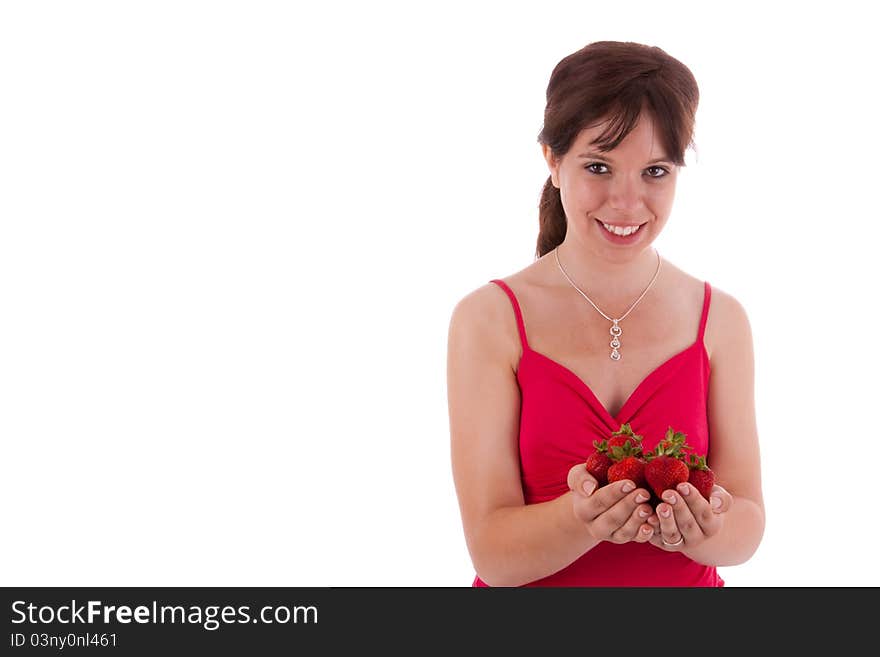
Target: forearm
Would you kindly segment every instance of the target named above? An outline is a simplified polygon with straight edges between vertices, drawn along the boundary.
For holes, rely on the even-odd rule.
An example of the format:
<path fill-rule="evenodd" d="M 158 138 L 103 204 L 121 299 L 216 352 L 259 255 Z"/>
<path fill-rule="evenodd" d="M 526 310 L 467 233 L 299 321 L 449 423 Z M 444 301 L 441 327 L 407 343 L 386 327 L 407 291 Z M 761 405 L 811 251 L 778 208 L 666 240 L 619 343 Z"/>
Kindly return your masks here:
<path fill-rule="evenodd" d="M 598 543 L 588 532 L 584 523 L 577 519 L 572 508 L 572 493 L 568 492 L 551 501 L 517 507 L 501 508 L 489 515 L 476 538 L 472 551 L 472 557 L 479 577 L 490 586 L 519 586 L 553 574 L 571 563 Z"/>
<path fill-rule="evenodd" d="M 753 555 L 761 541 L 764 529 L 764 512 L 758 504 L 748 498 L 734 497 L 730 508 L 725 514 L 724 524 L 719 532 L 692 550 L 685 549 L 684 553 L 698 563 L 715 566 L 731 566 L 743 563 Z"/>

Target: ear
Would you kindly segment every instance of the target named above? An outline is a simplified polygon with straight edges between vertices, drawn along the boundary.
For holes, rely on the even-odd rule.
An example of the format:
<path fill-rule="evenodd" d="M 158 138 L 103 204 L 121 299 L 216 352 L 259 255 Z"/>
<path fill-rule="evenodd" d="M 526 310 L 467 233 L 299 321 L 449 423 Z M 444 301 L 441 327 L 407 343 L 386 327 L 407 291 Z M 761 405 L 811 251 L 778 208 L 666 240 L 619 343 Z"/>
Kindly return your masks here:
<path fill-rule="evenodd" d="M 557 188 L 560 188 L 558 177 L 558 168 L 559 164 L 552 152 L 551 148 L 545 144 L 541 144 L 542 152 L 545 159 L 548 165 L 550 172 L 552 184 Z"/>

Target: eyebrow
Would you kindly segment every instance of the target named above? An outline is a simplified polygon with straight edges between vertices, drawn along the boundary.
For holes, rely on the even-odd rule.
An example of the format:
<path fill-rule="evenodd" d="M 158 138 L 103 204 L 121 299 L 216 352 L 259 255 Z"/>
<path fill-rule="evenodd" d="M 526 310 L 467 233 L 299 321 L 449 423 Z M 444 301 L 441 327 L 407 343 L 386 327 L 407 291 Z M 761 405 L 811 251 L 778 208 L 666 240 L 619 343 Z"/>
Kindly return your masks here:
<path fill-rule="evenodd" d="M 603 160 L 608 162 L 612 162 L 611 158 L 597 152 L 588 152 L 577 155 L 579 158 Z M 649 161 L 648 164 L 659 162 L 668 162 L 672 163 L 671 159 L 667 157 L 661 157 Z"/>

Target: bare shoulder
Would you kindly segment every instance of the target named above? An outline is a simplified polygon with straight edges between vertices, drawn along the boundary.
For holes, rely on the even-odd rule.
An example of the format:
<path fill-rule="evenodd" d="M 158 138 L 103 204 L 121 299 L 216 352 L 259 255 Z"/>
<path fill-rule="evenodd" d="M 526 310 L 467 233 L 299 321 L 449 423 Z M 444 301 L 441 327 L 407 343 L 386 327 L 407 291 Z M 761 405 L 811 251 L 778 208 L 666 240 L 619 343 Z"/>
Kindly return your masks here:
<path fill-rule="evenodd" d="M 751 328 L 745 307 L 733 294 L 710 283 L 711 289 L 711 296 L 704 337 L 704 343 L 710 359 L 721 350 L 729 353 L 731 345 L 739 345 L 739 350 L 751 348 Z M 705 284 L 703 280 L 685 272 L 669 262 L 667 268 L 673 270 L 670 285 L 675 290 L 690 290 L 693 294 L 686 295 L 698 308 L 703 302 Z"/>
<path fill-rule="evenodd" d="M 489 282 L 468 293 L 457 302 L 453 309 L 451 320 L 451 328 L 456 325 L 469 327 L 472 331 L 483 334 L 487 339 L 505 348 L 513 356 L 521 351 L 521 344 L 512 300 L 501 286 L 493 282 Z M 526 289 L 540 279 L 541 261 L 537 261 L 504 277 L 495 277 L 511 289 L 519 304 L 519 291 Z"/>
<path fill-rule="evenodd" d="M 504 306 L 506 295 L 500 286 L 495 283 L 487 283 L 464 295 L 456 304 L 453 309 L 453 317 L 471 317 L 475 318 L 484 316 L 488 313 L 494 314 L 499 312 Z"/>
<path fill-rule="evenodd" d="M 750 321 L 745 307 L 734 295 L 718 287 L 712 286 L 712 294 L 709 314 L 707 319 L 706 334 L 707 349 L 711 357 L 713 353 L 718 353 L 729 350 L 733 346 L 738 345 L 741 350 L 744 346 L 750 350 L 752 338 Z"/>
<path fill-rule="evenodd" d="M 472 344 L 472 348 L 494 356 L 496 360 L 505 360 L 514 368 L 521 350 L 515 315 L 511 301 L 503 289 L 495 283 L 488 283 L 469 292 L 456 303 L 451 314 L 449 326 L 449 343 L 451 348 L 455 343 L 467 342 Z"/>
<path fill-rule="evenodd" d="M 461 298 L 455 305 L 452 312 L 451 321 L 470 325 L 476 329 L 491 329 L 495 331 L 498 327 L 498 319 L 504 324 L 508 316 L 514 317 L 511 302 L 502 288 L 495 283 L 488 283 L 471 291 Z"/>

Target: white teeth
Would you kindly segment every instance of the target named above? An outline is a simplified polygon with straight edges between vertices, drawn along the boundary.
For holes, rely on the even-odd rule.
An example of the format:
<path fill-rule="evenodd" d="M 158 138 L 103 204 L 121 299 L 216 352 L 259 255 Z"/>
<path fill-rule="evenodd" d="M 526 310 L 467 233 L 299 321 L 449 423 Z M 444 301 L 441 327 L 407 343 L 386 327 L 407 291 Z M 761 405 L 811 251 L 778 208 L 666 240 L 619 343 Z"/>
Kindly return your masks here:
<path fill-rule="evenodd" d="M 631 234 L 636 232 L 642 226 L 617 227 L 607 224 L 603 223 L 604 228 L 614 234 L 622 236 L 627 236 Z"/>

